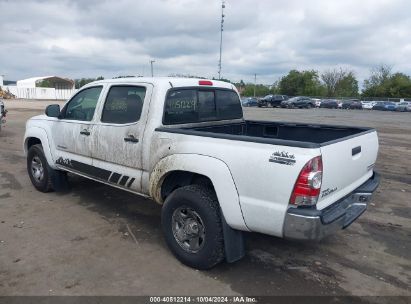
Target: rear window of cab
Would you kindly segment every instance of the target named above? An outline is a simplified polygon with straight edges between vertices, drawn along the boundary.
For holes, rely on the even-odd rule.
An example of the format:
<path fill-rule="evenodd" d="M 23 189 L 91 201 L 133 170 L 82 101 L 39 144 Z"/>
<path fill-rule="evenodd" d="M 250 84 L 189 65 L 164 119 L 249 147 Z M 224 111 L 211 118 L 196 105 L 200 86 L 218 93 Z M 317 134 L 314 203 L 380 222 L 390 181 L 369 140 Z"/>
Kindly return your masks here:
<path fill-rule="evenodd" d="M 166 125 L 191 123 L 224 120 L 237 119 L 243 117 L 242 109 L 239 97 L 235 91 L 227 89 L 218 89 L 183 88 L 179 89 L 173 89 L 169 90 L 166 98 L 164 110 L 163 124 Z"/>

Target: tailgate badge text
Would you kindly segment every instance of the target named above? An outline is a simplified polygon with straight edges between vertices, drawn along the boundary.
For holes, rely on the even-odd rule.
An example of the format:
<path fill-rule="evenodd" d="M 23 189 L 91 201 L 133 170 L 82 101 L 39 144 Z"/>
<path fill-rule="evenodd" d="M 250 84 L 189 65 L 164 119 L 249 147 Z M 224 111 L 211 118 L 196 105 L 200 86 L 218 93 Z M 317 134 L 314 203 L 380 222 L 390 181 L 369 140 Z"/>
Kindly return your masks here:
<path fill-rule="evenodd" d="M 272 154 L 269 159 L 269 162 L 272 162 L 280 164 L 292 166 L 295 165 L 296 162 L 294 154 L 290 154 L 287 152 L 283 152 L 285 151 L 279 152 L 277 151 Z"/>

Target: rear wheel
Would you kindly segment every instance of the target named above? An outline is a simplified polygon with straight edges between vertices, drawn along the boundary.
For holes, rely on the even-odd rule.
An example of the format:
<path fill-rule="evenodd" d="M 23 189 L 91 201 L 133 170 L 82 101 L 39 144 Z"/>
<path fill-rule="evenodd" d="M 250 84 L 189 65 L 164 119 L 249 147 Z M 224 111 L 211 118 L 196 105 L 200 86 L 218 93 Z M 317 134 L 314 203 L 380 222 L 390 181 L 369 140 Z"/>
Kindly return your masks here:
<path fill-rule="evenodd" d="M 177 189 L 168 196 L 162 208 L 162 226 L 166 241 L 168 246 L 173 253 L 180 261 L 188 266 L 199 269 L 209 269 L 222 261 L 224 257 L 224 242 L 219 204 L 213 190 L 203 185 L 190 185 Z"/>

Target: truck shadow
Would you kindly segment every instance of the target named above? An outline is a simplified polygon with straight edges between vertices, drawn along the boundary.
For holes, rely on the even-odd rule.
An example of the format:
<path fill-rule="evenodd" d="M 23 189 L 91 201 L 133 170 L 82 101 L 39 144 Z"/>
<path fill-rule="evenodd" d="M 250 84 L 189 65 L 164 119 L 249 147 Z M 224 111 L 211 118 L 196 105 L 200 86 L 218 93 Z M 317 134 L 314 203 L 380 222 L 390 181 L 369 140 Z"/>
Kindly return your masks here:
<path fill-rule="evenodd" d="M 246 233 L 246 256 L 241 260 L 233 264 L 223 263 L 211 270 L 202 272 L 205 275 L 230 285 L 233 290 L 241 294 L 268 295 L 325 295 L 346 294 L 343 290 L 339 288 L 333 272 L 323 265 L 316 265 L 314 260 L 323 258 L 318 250 L 318 244 L 292 242 L 278 238 L 256 233 Z M 63 195 L 71 195 L 78 198 L 78 203 L 91 211 L 98 213 L 103 219 L 116 226 L 119 231 L 126 235 L 131 233 L 139 243 L 154 243 L 171 255 L 164 241 L 161 229 L 161 206 L 148 199 L 84 178 L 70 175 L 71 192 Z M 134 240 L 128 235 L 129 242 Z"/>

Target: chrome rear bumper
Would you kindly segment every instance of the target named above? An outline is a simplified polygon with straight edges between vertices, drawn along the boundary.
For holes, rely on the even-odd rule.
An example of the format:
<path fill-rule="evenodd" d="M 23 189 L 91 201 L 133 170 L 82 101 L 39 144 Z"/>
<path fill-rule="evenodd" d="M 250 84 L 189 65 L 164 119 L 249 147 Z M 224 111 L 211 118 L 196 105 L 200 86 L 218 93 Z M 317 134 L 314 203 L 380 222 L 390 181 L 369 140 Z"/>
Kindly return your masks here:
<path fill-rule="evenodd" d="M 283 232 L 285 238 L 303 240 L 319 240 L 330 234 L 347 227 L 359 217 L 367 208 L 369 202 L 380 181 L 380 175 L 374 171 L 374 175 L 369 180 L 342 199 L 322 210 L 307 208 L 289 208 L 286 215 Z"/>

